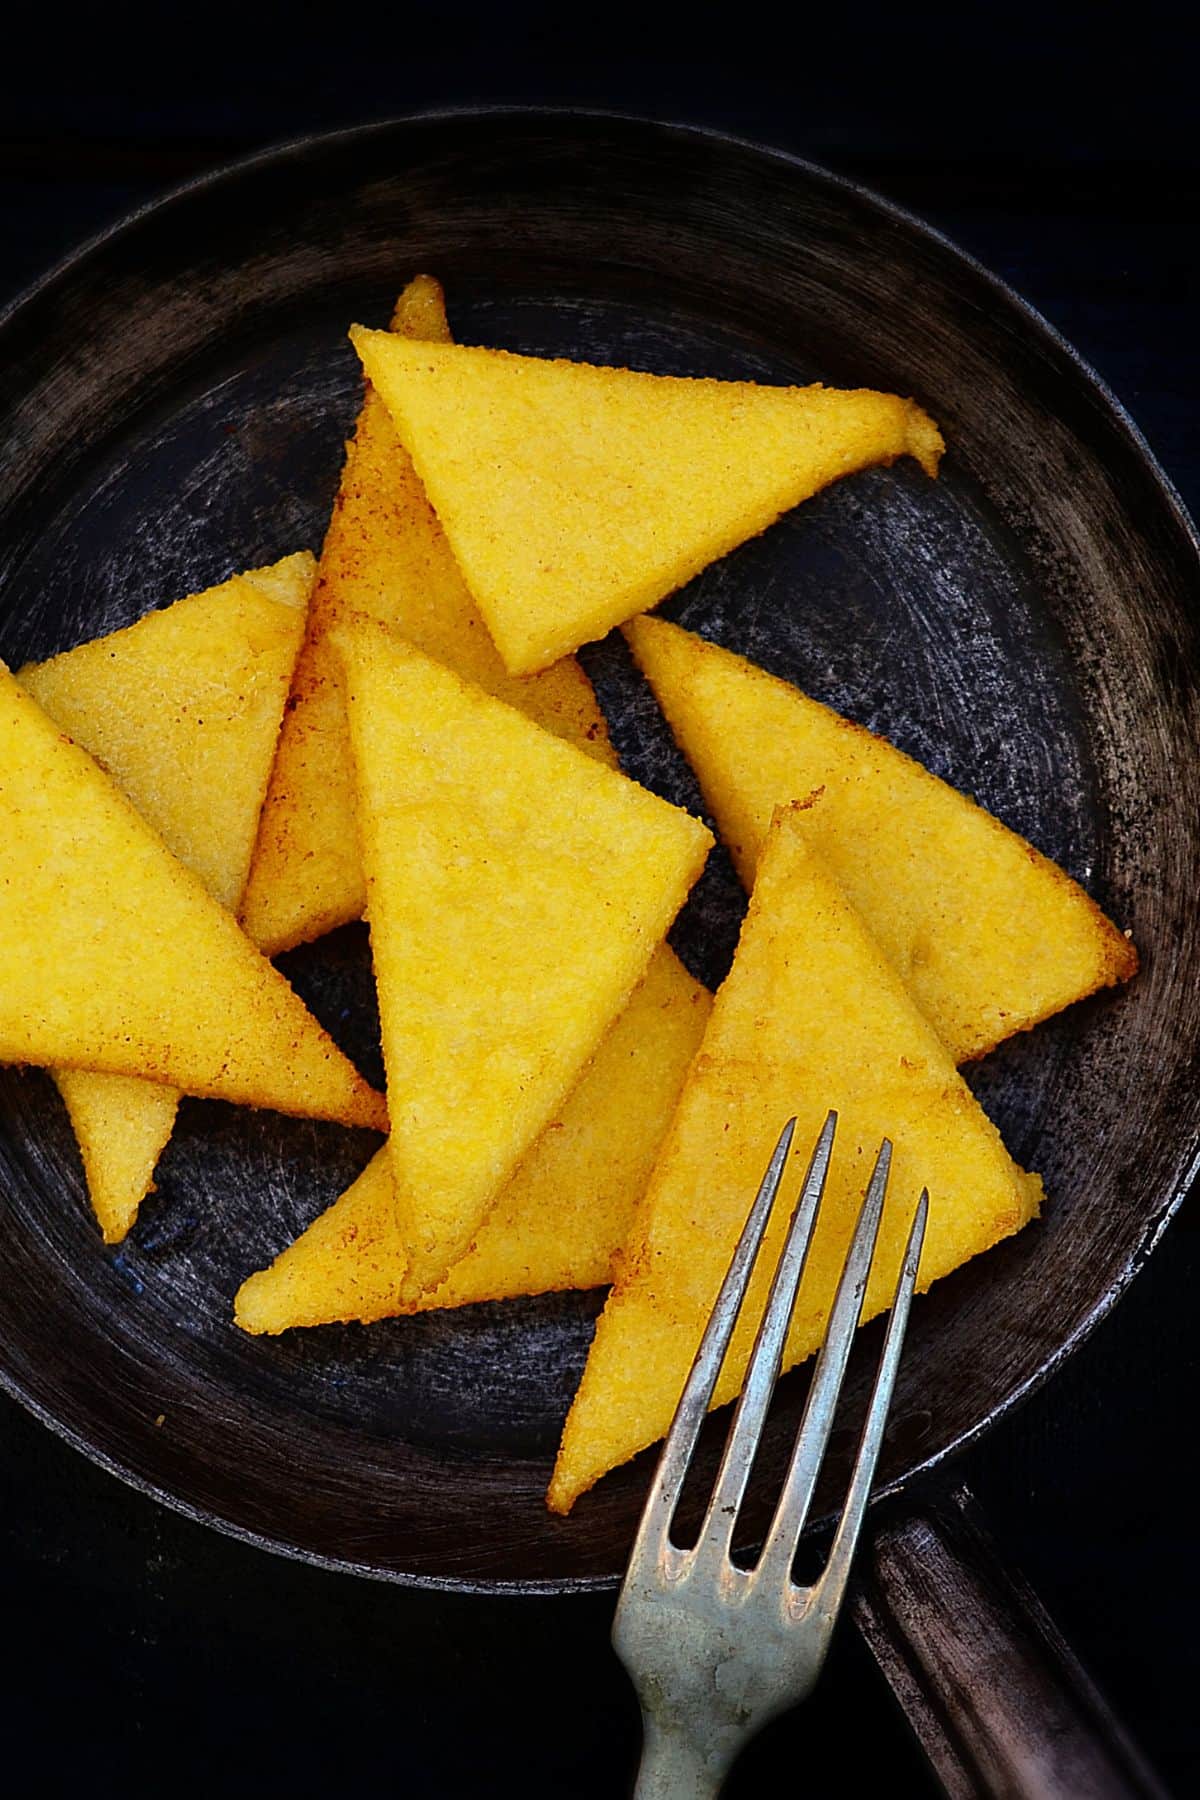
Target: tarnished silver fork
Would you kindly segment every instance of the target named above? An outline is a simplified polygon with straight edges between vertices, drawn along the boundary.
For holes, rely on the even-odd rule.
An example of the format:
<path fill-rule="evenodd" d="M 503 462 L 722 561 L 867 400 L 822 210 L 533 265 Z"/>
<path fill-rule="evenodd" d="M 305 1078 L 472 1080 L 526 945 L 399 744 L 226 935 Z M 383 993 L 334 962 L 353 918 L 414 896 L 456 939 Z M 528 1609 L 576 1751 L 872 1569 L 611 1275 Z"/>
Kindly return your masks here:
<path fill-rule="evenodd" d="M 816 1365 L 789 1469 L 760 1557 L 749 1571 L 736 1566 L 730 1558 L 737 1518 L 780 1366 L 786 1334 L 819 1210 L 834 1141 L 837 1115 L 831 1111 L 817 1141 L 778 1262 L 713 1490 L 695 1547 L 683 1550 L 670 1540 L 671 1521 L 788 1160 L 796 1120 L 789 1121 L 781 1134 L 731 1262 L 676 1411 L 641 1520 L 615 1616 L 612 1641 L 638 1692 L 645 1731 L 636 1800 L 701 1800 L 716 1793 L 738 1750 L 770 1719 L 809 1694 L 819 1675 L 843 1598 L 884 1432 L 925 1231 L 929 1195 L 923 1191 L 915 1210 L 856 1461 L 825 1568 L 809 1587 L 794 1583 L 791 1569 L 824 1455 L 867 1284 L 887 1188 L 892 1146 L 884 1140 L 867 1189 Z"/>

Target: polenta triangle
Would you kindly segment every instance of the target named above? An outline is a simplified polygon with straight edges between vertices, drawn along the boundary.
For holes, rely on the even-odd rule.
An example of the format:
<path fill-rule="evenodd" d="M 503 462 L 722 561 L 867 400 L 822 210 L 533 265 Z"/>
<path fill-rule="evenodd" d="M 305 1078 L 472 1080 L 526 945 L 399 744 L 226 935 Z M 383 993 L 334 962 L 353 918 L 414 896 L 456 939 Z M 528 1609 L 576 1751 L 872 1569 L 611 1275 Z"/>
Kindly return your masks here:
<path fill-rule="evenodd" d="M 710 998 L 665 945 L 652 960 L 644 980 L 602 1041 L 593 1061 L 500 1193 L 472 1248 L 437 1287 L 412 1302 L 399 1299 L 407 1264 L 386 1145 L 352 1186 L 266 1269 L 249 1277 L 236 1296 L 236 1323 L 251 1333 L 277 1333 L 288 1328 L 339 1321 L 368 1322 L 407 1310 L 424 1310 L 607 1283 L 708 1017 Z"/>
<path fill-rule="evenodd" d="M 578 662 L 569 658 L 527 682 L 507 676 L 385 407 L 368 384 L 321 556 L 319 575 L 265 804 L 241 917 L 248 933 L 270 955 L 362 916 L 365 895 L 354 815 L 353 778 L 340 678 L 328 634 L 355 614 L 375 619 L 462 675 L 615 766 L 615 759 L 590 684 Z M 399 299 L 392 330 L 404 337 L 449 340 L 440 285 L 424 275 L 411 282 Z"/>
<path fill-rule="evenodd" d="M 640 619 L 626 628 L 629 644 L 701 785 L 705 800 L 748 888 L 774 808 L 795 799 L 806 802 L 798 826 L 827 862 L 957 1063 L 969 1059 L 1099 988 L 1125 980 L 1137 970 L 1137 951 L 1073 880 L 999 821 L 891 745 L 745 660 L 660 619 Z"/>
<path fill-rule="evenodd" d="M 767 387 L 752 383 L 667 377 L 449 344 L 420 344 L 356 326 L 351 334 L 370 380 L 386 404 L 506 665 L 515 675 L 537 671 L 660 599 L 839 476 L 910 453 L 933 475 L 943 446 L 937 427 L 912 401 L 867 390 Z"/>
<path fill-rule="evenodd" d="M 190 866 L 224 907 L 236 908 L 248 873 L 265 783 L 304 623 L 304 610 L 314 577 L 314 559 L 303 551 L 264 571 L 253 571 L 144 615 L 132 625 L 20 670 L 17 677 L 54 721 L 95 758 L 177 857 Z"/>
<path fill-rule="evenodd" d="M 345 671 L 358 815 L 392 1124 L 390 1154 L 409 1262 L 401 1297 L 410 1300 L 437 1284 L 467 1251 L 496 1196 L 581 1073 L 609 1024 L 627 1002 L 705 860 L 712 839 L 701 823 L 594 760 L 372 623 L 343 628 L 335 638 Z"/>
<path fill-rule="evenodd" d="M 873 1159 L 885 1136 L 894 1144 L 891 1185 L 863 1314 L 869 1318 L 889 1304 L 917 1195 L 928 1187 L 930 1208 L 919 1281 L 920 1290 L 1026 1223 L 1037 1212 L 1042 1184 L 1019 1170 L 845 895 L 806 844 L 800 808 L 780 810 L 767 840 L 734 964 L 720 991 L 602 1317 L 565 1430 L 549 1496 L 551 1508 L 564 1512 L 601 1475 L 664 1435 L 753 1197 L 783 1123 L 795 1114 L 797 1145 L 814 1144 L 828 1109 L 839 1112 L 833 1165 L 787 1342 L 785 1368 L 804 1360 L 817 1348 Z M 783 1188 L 713 1401 L 722 1405 L 737 1394 L 799 1179 L 796 1166 Z"/>
<path fill-rule="evenodd" d="M 99 762 L 176 856 L 193 868 L 221 904 L 234 909 L 241 896 L 315 570 L 314 558 L 304 551 L 148 614 L 131 626 L 19 671 L 18 678 L 50 716 Z M 91 1202 L 107 1243 L 124 1238 L 153 1182 L 155 1166 L 173 1130 L 178 1091 L 125 1076 L 66 1070 L 54 1073 L 80 1146 Z"/>
<path fill-rule="evenodd" d="M 132 1077 L 81 1070 L 50 1070 L 66 1106 L 80 1152 L 90 1203 L 105 1242 L 112 1245 L 124 1239 L 136 1220 L 142 1202 L 153 1189 L 156 1166 L 173 1133 L 180 1097 L 178 1088 Z"/>
<path fill-rule="evenodd" d="M 0 665 L 0 1060 L 146 1077 L 199 1095 L 383 1128 L 387 1110 L 271 965 L 263 959 L 194 872 L 178 861 L 87 753 L 68 738 L 10 673 Z"/>

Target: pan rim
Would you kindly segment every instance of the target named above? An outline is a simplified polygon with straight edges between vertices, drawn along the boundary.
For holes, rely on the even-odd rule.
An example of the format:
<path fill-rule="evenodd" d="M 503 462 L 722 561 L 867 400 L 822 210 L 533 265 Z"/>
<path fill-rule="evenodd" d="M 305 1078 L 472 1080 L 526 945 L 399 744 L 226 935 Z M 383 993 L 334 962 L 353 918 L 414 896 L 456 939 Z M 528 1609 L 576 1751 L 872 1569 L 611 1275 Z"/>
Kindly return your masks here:
<path fill-rule="evenodd" d="M 1128 410 L 1096 370 L 1037 308 L 944 232 L 866 185 L 787 150 L 716 128 L 622 110 L 565 106 L 467 104 L 418 110 L 329 132 L 303 134 L 267 146 L 185 180 L 122 214 L 74 247 L 0 309 L 0 358 L 12 323 L 78 273 L 98 253 L 173 208 L 228 181 L 339 147 L 369 141 L 416 125 L 504 119 L 564 126 L 577 122 L 627 126 L 746 153 L 859 202 L 926 241 L 934 243 L 973 275 L 1088 387 L 1152 481 L 1200 566 L 1200 534 L 1175 486 Z M 179 1514 L 245 1544 L 323 1569 L 418 1589 L 483 1595 L 540 1597 L 615 1590 L 621 1574 L 512 1580 L 425 1574 L 329 1556 L 213 1513 L 162 1487 L 95 1444 L 38 1398 L 33 1388 L 7 1367 L 0 1343 L 0 1388 L 75 1450 L 136 1491 Z M 1055 1346 L 1039 1367 L 975 1425 L 877 1491 L 873 1507 L 925 1478 L 966 1449 L 1042 1386 L 1107 1316 L 1161 1240 L 1170 1221 L 1200 1175 L 1200 1131 L 1192 1143 L 1181 1143 L 1174 1174 L 1135 1251 L 1073 1332 Z"/>

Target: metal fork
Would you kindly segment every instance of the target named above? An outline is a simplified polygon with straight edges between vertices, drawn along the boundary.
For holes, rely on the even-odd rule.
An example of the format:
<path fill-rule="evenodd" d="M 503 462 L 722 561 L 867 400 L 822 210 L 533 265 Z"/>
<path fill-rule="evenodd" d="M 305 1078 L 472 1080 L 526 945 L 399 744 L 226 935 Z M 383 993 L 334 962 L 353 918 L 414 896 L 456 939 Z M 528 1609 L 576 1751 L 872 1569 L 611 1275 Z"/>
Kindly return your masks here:
<path fill-rule="evenodd" d="M 790 1466 L 761 1554 L 752 1570 L 740 1569 L 730 1559 L 736 1522 L 778 1373 L 787 1331 L 818 1213 L 836 1132 L 836 1113 L 830 1112 L 820 1133 L 778 1263 L 713 1491 L 695 1547 L 681 1550 L 670 1538 L 671 1521 L 787 1163 L 796 1121 L 790 1120 L 781 1134 L 731 1262 L 676 1411 L 641 1520 L 615 1616 L 612 1642 L 638 1690 L 645 1735 L 635 1800 L 701 1800 L 716 1793 L 737 1752 L 767 1721 L 809 1694 L 819 1675 L 843 1598 L 886 1422 L 925 1231 L 929 1195 L 923 1191 L 916 1207 L 857 1458 L 826 1566 L 811 1587 L 794 1583 L 791 1568 L 823 1458 L 870 1271 L 890 1168 L 891 1144 L 884 1140 L 867 1189 L 819 1354 Z"/>

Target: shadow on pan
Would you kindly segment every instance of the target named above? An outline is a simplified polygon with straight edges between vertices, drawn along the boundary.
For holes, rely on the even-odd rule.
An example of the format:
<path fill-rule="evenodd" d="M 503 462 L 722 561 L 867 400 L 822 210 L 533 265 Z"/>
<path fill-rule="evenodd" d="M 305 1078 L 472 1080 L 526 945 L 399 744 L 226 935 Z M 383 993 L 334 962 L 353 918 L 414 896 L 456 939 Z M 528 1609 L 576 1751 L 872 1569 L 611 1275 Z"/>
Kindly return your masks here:
<path fill-rule="evenodd" d="M 666 610 L 892 738 L 1062 862 L 1136 936 L 1145 969 L 1128 992 L 1086 1003 L 987 1058 L 970 1077 L 1017 1159 L 1043 1173 L 1050 1198 L 1043 1221 L 938 1287 L 915 1308 L 880 1479 L 891 1491 L 962 1444 L 1054 1367 L 1131 1279 L 1185 1188 L 1197 1145 L 1200 955 L 1194 888 L 1200 857 L 1200 617 L 1195 539 L 1168 484 L 1116 403 L 1042 321 L 945 241 L 868 194 L 793 159 L 702 132 L 598 115 L 504 112 L 429 116 L 286 147 L 185 189 L 93 243 L 50 276 L 0 323 L 0 653 L 12 664 L 66 647 L 244 567 L 321 540 L 359 390 L 346 325 L 383 322 L 400 285 L 420 268 L 442 277 L 459 338 L 663 371 L 878 386 L 916 395 L 942 423 L 950 450 L 936 486 L 908 465 L 866 473 L 829 490 L 690 584 Z M 68 1131 L 48 1077 L 5 1070 L 0 1078 L 0 1379 L 89 1456 L 173 1506 L 266 1547 L 389 1579 L 468 1588 L 563 1591 L 617 1580 L 644 1492 L 645 1458 L 605 1480 L 565 1522 L 546 1513 L 541 1496 L 601 1296 L 559 1295 L 406 1320 L 248 1341 L 230 1323 L 234 1290 L 328 1204 L 364 1163 L 375 1141 L 331 1127 L 190 1101 L 136 1233 L 116 1254 L 99 1248 Z M 671 798 L 696 804 L 694 787 L 619 641 L 586 654 L 629 770 Z M 375 1057 L 365 932 L 355 927 L 290 957 L 287 971 L 359 1060 Z M 718 856 L 675 933 L 685 959 L 710 983 L 727 967 L 744 902 L 727 864 Z M 785 1382 L 759 1470 L 780 1475 L 807 1378 Z M 849 1403 L 862 1406 L 876 1348 L 870 1332 L 851 1365 Z M 837 1504 L 847 1445 L 830 1459 L 822 1505 Z"/>

